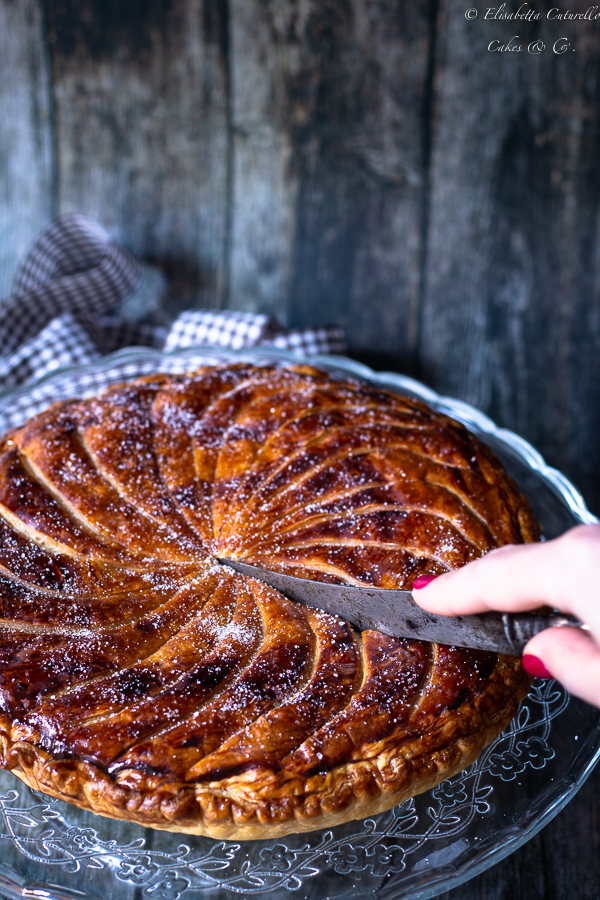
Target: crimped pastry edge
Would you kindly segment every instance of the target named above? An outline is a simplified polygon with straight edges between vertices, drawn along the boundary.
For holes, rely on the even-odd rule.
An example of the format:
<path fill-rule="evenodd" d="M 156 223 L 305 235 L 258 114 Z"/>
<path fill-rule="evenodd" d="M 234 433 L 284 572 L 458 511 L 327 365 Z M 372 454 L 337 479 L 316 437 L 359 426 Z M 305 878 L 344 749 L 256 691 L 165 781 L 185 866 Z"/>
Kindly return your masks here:
<path fill-rule="evenodd" d="M 207 783 L 168 782 L 139 789 L 124 786 L 92 762 L 70 757 L 59 759 L 30 742 L 12 742 L 6 730 L 0 731 L 1 764 L 29 787 L 99 815 L 128 821 L 150 828 L 226 840 L 267 840 L 334 826 L 387 811 L 394 806 L 433 787 L 468 767 L 510 722 L 532 683 L 516 658 L 499 656 L 497 665 L 485 689 L 454 710 L 446 710 L 435 723 L 436 748 L 422 738 L 411 741 L 391 741 L 373 757 L 340 765 L 321 775 L 291 778 L 283 773 L 263 772 L 263 782 L 271 798 L 260 799 L 256 787 L 257 770 Z M 476 726 L 471 734 L 467 725 L 475 720 Z M 272 791 L 278 781 L 281 789 Z M 498 691 L 504 703 L 498 703 Z M 482 717 L 490 720 L 482 725 Z"/>

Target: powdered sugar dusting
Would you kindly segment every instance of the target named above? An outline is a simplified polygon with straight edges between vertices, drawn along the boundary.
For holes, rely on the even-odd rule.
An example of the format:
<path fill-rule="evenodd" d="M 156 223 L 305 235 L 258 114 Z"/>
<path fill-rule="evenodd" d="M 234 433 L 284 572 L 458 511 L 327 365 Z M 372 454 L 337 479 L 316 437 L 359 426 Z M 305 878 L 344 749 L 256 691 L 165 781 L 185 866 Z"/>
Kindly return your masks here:
<path fill-rule="evenodd" d="M 396 737 L 412 721 L 430 664 L 422 646 L 367 633 L 360 639 L 345 621 L 291 603 L 272 590 L 217 565 L 215 556 L 231 556 L 307 578 L 408 588 L 418 574 L 452 569 L 504 543 L 519 542 L 522 498 L 466 430 L 408 400 L 352 382 L 336 381 L 311 368 L 238 365 L 206 368 L 193 376 L 135 383 L 86 400 L 57 405 L 15 431 L 0 450 L 0 710 L 10 723 L 13 739 L 33 742 L 50 752 L 84 757 L 115 774 L 124 769 L 195 782 L 215 780 L 251 767 L 292 773 L 328 770 Z"/>

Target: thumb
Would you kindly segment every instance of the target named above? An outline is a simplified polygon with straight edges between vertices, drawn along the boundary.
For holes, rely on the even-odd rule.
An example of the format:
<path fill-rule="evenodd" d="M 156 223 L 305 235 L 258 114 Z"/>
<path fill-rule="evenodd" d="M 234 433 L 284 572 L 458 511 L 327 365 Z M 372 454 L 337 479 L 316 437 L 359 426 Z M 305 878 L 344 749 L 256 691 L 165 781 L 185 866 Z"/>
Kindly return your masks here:
<path fill-rule="evenodd" d="M 576 628 L 568 627 L 547 629 L 534 637 L 526 646 L 523 653 L 523 666 L 532 675 L 548 674 L 559 680 L 569 692 L 596 706 L 600 706 L 600 648 L 589 634 Z M 548 672 L 543 673 L 540 661 Z"/>

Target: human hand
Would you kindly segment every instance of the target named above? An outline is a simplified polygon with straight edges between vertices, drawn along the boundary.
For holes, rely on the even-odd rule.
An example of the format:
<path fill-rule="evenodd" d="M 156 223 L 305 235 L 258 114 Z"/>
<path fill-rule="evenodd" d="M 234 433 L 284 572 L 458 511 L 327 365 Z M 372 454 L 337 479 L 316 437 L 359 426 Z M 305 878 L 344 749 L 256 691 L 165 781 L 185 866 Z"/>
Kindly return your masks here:
<path fill-rule="evenodd" d="M 416 602 L 429 612 L 445 615 L 463 615 L 495 610 L 502 612 L 519 612 L 547 606 L 572 614 L 589 626 L 589 632 L 570 627 L 551 628 L 542 632 L 529 641 L 523 652 L 523 666 L 531 675 L 557 678 L 572 693 L 600 708 L 600 525 L 577 526 L 557 539 L 541 543 L 509 546 L 495 550 L 462 568 L 428 580 L 428 575 L 418 579 L 413 587 L 413 596 Z"/>

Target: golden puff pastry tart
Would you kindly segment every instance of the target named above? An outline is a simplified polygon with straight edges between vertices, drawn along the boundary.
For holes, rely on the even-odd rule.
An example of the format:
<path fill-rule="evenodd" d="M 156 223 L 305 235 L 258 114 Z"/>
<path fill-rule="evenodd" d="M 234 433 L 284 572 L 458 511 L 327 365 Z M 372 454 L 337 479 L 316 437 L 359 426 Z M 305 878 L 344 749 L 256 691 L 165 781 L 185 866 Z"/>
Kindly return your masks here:
<path fill-rule="evenodd" d="M 377 813 L 433 786 L 469 765 L 510 720 L 530 685 L 518 659 L 358 631 L 344 620 L 293 603 L 268 586 L 215 563 L 221 554 L 311 579 L 409 589 L 416 576 L 457 568 L 500 545 L 538 540 L 538 527 L 523 496 L 489 449 L 459 424 L 419 403 L 358 382 L 337 380 L 309 366 L 237 365 L 212 366 L 182 377 L 160 375 L 113 388 L 93 398 L 58 403 L 5 436 L 0 447 L 0 764 L 32 787 L 88 810 L 152 827 L 234 840 L 267 838 L 316 829 Z"/>

